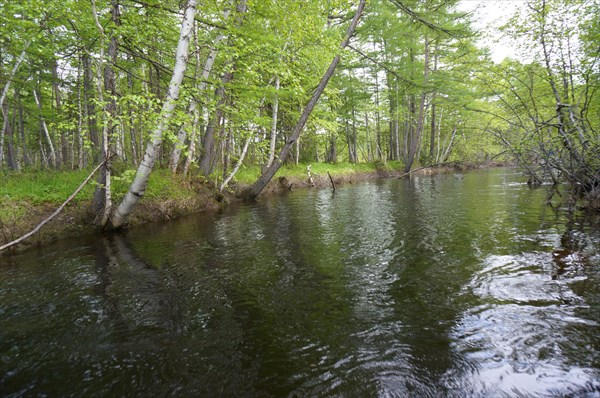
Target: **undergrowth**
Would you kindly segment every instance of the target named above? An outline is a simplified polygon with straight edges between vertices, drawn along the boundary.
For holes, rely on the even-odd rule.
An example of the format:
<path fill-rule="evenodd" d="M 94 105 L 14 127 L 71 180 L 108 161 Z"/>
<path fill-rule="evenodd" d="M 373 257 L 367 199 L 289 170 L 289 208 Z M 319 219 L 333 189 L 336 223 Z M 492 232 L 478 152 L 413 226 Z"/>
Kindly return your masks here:
<path fill-rule="evenodd" d="M 29 170 L 17 172 L 0 172 L 0 219 L 10 216 L 10 218 L 26 216 L 31 207 L 42 206 L 58 206 L 69 197 L 87 176 L 91 170 L 76 170 L 57 171 L 49 170 Z M 151 175 L 145 197 L 153 199 L 166 200 L 170 199 L 183 200 L 192 198 L 197 194 L 190 179 L 179 175 L 173 176 L 168 169 L 155 169 Z M 360 164 L 342 163 L 333 164 L 323 163 L 311 163 L 311 174 L 326 176 L 328 172 L 335 176 L 340 176 L 358 173 L 371 173 L 380 170 L 391 170 L 400 168 L 399 162 L 377 162 Z M 117 165 L 113 171 L 112 180 L 112 194 L 113 200 L 116 204 L 122 199 L 134 177 L 135 170 L 122 168 Z M 256 166 L 241 167 L 236 175 L 234 181 L 241 184 L 252 184 L 260 175 L 260 167 Z M 307 164 L 291 165 L 282 166 L 274 178 L 282 176 L 303 178 L 307 177 Z M 90 201 L 97 184 L 95 175 L 93 180 L 75 197 L 72 203 L 84 203 Z M 215 181 L 211 177 L 207 181 Z"/>

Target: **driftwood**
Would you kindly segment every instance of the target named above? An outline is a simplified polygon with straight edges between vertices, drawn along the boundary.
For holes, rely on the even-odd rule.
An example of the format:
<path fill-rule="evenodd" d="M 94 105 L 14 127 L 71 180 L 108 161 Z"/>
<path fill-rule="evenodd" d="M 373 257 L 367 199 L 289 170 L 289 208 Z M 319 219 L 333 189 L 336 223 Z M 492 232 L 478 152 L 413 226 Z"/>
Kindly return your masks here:
<path fill-rule="evenodd" d="M 36 226 L 33 230 L 17 239 L 10 242 L 0 247 L 0 252 L 13 246 L 25 240 L 33 235 L 37 232 L 47 223 L 57 216 L 65 207 L 68 203 L 72 201 L 75 197 L 85 186 L 104 163 L 104 161 L 98 165 L 82 183 L 67 199 L 62 205 L 55 210 L 52 214 Z"/>
<path fill-rule="evenodd" d="M 333 179 L 330 173 L 329 172 L 328 170 L 327 173 L 329 177 L 332 187 L 334 193 L 336 191 L 336 187 Z"/>

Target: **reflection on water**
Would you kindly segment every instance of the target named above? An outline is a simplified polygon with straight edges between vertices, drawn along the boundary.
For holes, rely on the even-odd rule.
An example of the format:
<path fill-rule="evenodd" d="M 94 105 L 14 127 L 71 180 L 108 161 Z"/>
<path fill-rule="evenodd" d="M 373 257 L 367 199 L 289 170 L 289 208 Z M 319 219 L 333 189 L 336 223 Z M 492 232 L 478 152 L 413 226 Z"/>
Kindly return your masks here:
<path fill-rule="evenodd" d="M 3 396 L 63 395 L 290 396 L 404 396 L 427 397 L 600 396 L 600 230 L 543 207 L 545 191 L 528 189 L 520 174 L 510 169 L 468 173 L 462 178 L 446 176 L 380 181 L 339 188 L 335 194 L 327 190 L 296 191 L 285 197 L 267 198 L 256 204 L 233 207 L 218 214 L 207 213 L 168 224 L 143 227 L 121 234 L 59 242 L 40 250 L 0 259 L 0 391 Z"/>

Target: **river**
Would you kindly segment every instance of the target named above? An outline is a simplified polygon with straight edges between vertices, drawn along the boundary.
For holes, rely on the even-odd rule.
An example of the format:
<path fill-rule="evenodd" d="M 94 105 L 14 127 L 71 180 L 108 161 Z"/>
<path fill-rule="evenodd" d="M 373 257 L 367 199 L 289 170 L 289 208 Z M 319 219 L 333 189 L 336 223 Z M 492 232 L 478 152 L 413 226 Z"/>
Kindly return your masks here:
<path fill-rule="evenodd" d="M 588 219 L 545 206 L 545 189 L 529 189 L 522 174 L 513 169 L 493 169 L 465 173 L 374 181 L 338 187 L 337 191 L 309 189 L 181 219 L 173 222 L 139 227 L 122 234 L 81 236 L 0 259 L 0 396 L 44 396 L 367 397 L 600 397 L 600 228 Z"/>

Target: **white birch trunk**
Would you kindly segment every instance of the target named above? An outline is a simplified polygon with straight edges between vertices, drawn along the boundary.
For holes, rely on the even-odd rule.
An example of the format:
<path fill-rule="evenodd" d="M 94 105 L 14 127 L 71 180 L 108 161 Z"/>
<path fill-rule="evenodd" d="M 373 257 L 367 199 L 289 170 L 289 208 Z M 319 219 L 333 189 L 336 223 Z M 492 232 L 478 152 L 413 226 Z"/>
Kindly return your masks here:
<path fill-rule="evenodd" d="M 33 93 L 36 104 L 40 112 L 40 116 L 43 132 L 44 130 L 45 137 L 48 143 L 50 150 L 51 163 L 52 167 L 56 167 L 56 155 L 52 141 L 45 120 L 41 114 L 42 109 L 39 97 L 36 90 L 34 88 Z"/>
<path fill-rule="evenodd" d="M 253 137 L 249 136 L 246 140 L 240 156 L 234 168 L 221 185 L 218 192 L 222 192 L 224 189 L 235 175 L 241 166 L 245 157 L 250 143 Z"/>
<path fill-rule="evenodd" d="M 13 79 L 17 72 L 20 65 L 24 60 L 26 53 L 26 51 L 29 46 L 31 42 L 30 41 L 25 44 L 25 46 L 17 60 L 14 65 L 10 75 L 2 91 L 0 98 L 0 107 L 2 110 L 4 120 L 8 120 L 8 113 L 5 113 L 4 108 L 4 102 L 6 98 L 11 84 Z M 0 132 L 0 168 L 4 161 L 4 139 L 6 132 L 5 126 L 8 124 L 3 122 L 3 126 Z"/>
<path fill-rule="evenodd" d="M 225 37 L 225 35 L 221 34 L 214 39 L 213 46 L 211 49 L 203 67 L 200 82 L 198 85 L 198 89 L 201 94 L 204 91 L 218 52 L 217 46 Z M 172 174 L 175 174 L 181 156 L 181 152 L 187 137 L 187 130 L 190 126 L 184 123 L 179 130 L 176 143 L 172 152 L 170 162 Z M 194 114 L 198 106 L 197 101 L 192 97 L 187 114 Z M 223 19 L 224 21 L 228 19 L 230 13 L 230 9 L 226 9 L 223 14 Z"/>
<path fill-rule="evenodd" d="M 273 162 L 275 156 L 275 152 L 277 133 L 278 111 L 278 94 L 280 87 L 280 80 L 279 76 L 276 76 L 275 81 L 275 97 L 273 105 L 273 112 L 271 129 L 269 155 L 268 160 L 266 165 L 267 169 Z"/>
<path fill-rule="evenodd" d="M 190 143 L 187 155 L 182 174 L 186 176 L 188 173 L 192 163 L 195 156 L 196 147 L 198 138 L 198 127 L 200 114 L 199 116 L 199 110 L 196 108 L 194 115 L 194 120 L 192 126 L 192 130 L 190 138 Z"/>
<path fill-rule="evenodd" d="M 152 133 L 142 161 L 139 166 L 134 180 L 128 192 L 113 215 L 112 222 L 112 227 L 117 228 L 123 226 L 127 218 L 140 198 L 145 194 L 149 177 L 155 163 L 158 151 L 163 139 L 163 134 L 173 113 L 179 94 L 181 84 L 187 67 L 189 42 L 192 32 L 196 10 L 196 0 L 188 0 L 185 10 L 175 57 L 176 61 L 168 92 L 159 117 L 158 124 Z"/>
<path fill-rule="evenodd" d="M 442 162 L 446 162 L 449 156 L 457 130 L 457 127 L 454 127 L 450 140 L 447 147 L 444 152 L 442 159 Z"/>

